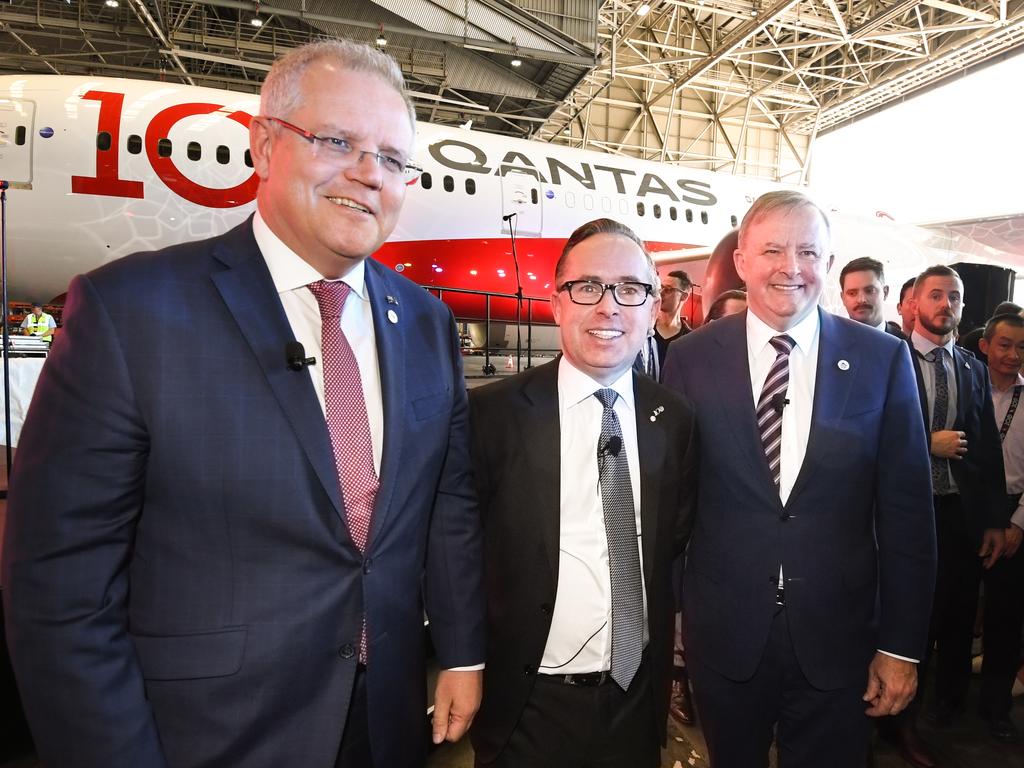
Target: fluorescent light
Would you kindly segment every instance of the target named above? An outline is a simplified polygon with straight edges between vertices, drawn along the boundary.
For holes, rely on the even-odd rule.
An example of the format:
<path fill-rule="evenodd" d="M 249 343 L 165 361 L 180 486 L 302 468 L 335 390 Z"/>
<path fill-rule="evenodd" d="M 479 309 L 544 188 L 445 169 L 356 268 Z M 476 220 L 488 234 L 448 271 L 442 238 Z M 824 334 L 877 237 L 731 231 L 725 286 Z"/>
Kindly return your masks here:
<path fill-rule="evenodd" d="M 511 66 L 517 68 L 521 66 L 522 65 L 522 61 L 518 57 L 514 57 L 510 62 Z"/>
<path fill-rule="evenodd" d="M 250 19 L 251 25 L 258 28 L 263 26 L 263 20 L 259 16 L 255 16 Z"/>
<path fill-rule="evenodd" d="M 651 8 L 649 4 L 645 2 L 637 8 L 636 15 L 641 17 L 646 16 L 650 12 Z"/>

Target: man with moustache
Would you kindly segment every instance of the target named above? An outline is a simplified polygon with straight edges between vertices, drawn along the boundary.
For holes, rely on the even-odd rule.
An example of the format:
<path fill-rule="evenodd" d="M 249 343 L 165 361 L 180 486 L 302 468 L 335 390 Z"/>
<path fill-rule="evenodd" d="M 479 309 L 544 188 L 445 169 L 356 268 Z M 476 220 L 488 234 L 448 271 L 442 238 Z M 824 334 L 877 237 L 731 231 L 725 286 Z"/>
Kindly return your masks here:
<path fill-rule="evenodd" d="M 781 764 L 790 768 L 863 767 L 867 751 L 868 717 L 898 713 L 914 694 L 917 660 L 924 655 L 935 559 L 927 451 L 907 345 L 888 335 L 821 311 L 817 305 L 831 260 L 828 218 L 811 200 L 792 190 L 760 196 L 744 217 L 734 257 L 736 269 L 747 285 L 748 312 L 723 318 L 672 345 L 663 380 L 693 400 L 701 437 L 698 505 L 687 558 L 684 595 L 688 661 L 711 763 L 717 768 L 765 765 L 774 732 Z"/>
<path fill-rule="evenodd" d="M 923 422 L 929 430 L 934 513 L 938 548 L 938 568 L 930 640 L 937 644 L 936 703 L 930 715 L 938 725 L 947 725 L 964 707 L 970 673 L 971 642 L 982 571 L 995 565 L 1004 549 L 1008 518 L 1003 461 L 993 409 L 991 387 L 985 366 L 953 342 L 963 307 L 963 284 L 955 270 L 938 264 L 923 271 L 915 282 L 913 301 L 916 323 L 911 336 Z M 921 705 L 924 679 L 914 707 L 907 714 L 912 715 Z"/>
<path fill-rule="evenodd" d="M 26 422 L 11 482 L 3 584 L 11 656 L 42 763 L 59 768 L 392 768 L 421 766 L 426 742 L 423 604 L 442 668 L 435 694 L 434 740 L 458 738 L 468 727 L 479 702 L 482 673 L 469 668 L 484 662 L 481 538 L 469 464 L 467 410 L 458 337 L 449 311 L 417 286 L 369 259 L 395 227 L 413 166 L 414 118 L 396 62 L 365 45 L 325 40 L 287 53 L 269 72 L 249 132 L 253 167 L 260 180 L 256 216 L 221 237 L 126 257 L 71 282 L 63 337 L 49 358 Z"/>
<path fill-rule="evenodd" d="M 483 704 L 471 730 L 477 765 L 504 768 L 654 768 L 665 736 L 673 641 L 672 559 L 683 548 L 691 522 L 697 450 L 693 411 L 688 401 L 630 367 L 658 312 L 657 272 L 643 244 L 627 226 L 601 218 L 579 227 L 570 237 L 557 264 L 552 305 L 564 353 L 555 361 L 471 392 L 472 453 L 484 530 L 488 617 L 488 647 Z"/>
<path fill-rule="evenodd" d="M 1013 313 L 996 315 L 986 325 L 980 347 L 986 355 L 992 387 L 995 422 L 999 429 L 1006 477 L 1006 506 L 1011 515 L 1009 524 L 1004 532 L 1006 542 L 1003 555 L 984 575 L 985 589 L 984 626 L 983 632 L 984 650 L 980 703 L 982 717 L 988 722 L 991 735 L 998 741 L 1012 743 L 1019 741 L 1019 731 L 1010 718 L 1013 683 L 1020 664 L 1021 634 L 1024 627 L 1024 556 L 1020 551 L 1024 530 L 1024 418 L 1016 418 L 1024 383 L 1020 372 L 1024 357 L 1024 319 Z"/>
<path fill-rule="evenodd" d="M 884 268 L 881 262 L 869 257 L 863 257 L 850 261 L 840 272 L 841 297 L 850 319 L 896 336 L 902 336 L 899 325 L 884 320 L 884 302 L 888 295 L 889 289 L 885 283 Z"/>

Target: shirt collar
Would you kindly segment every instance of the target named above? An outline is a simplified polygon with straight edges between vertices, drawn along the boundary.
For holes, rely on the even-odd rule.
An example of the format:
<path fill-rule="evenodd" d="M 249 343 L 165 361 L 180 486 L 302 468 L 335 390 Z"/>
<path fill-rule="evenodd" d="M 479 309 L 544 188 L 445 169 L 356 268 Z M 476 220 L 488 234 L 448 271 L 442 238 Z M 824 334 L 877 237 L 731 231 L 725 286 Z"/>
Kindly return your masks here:
<path fill-rule="evenodd" d="M 634 410 L 633 371 L 631 367 L 626 369 L 616 380 L 609 385 L 603 385 L 578 369 L 563 355 L 560 360 L 558 374 L 558 388 L 560 401 L 565 408 L 571 408 L 584 402 L 593 396 L 596 391 L 603 388 L 609 388 L 615 390 L 618 394 L 620 399 L 630 411 Z"/>
<path fill-rule="evenodd" d="M 317 270 L 286 245 L 270 228 L 257 210 L 253 220 L 253 232 L 258 246 L 267 264 L 276 290 L 280 294 L 303 288 L 311 283 L 325 279 Z M 367 301 L 365 279 L 365 263 L 360 259 L 341 280 L 351 287 L 352 293 Z"/>
<path fill-rule="evenodd" d="M 794 326 L 783 332 L 777 330 L 768 325 L 748 309 L 746 316 L 746 324 L 748 348 L 755 355 L 760 354 L 774 336 L 789 335 L 804 355 L 809 355 L 819 330 L 819 311 L 816 307 Z"/>
<path fill-rule="evenodd" d="M 1003 393 L 1012 392 L 1016 388 L 1024 385 L 1024 377 L 1019 372 L 1016 379 L 1011 386 L 1004 390 L 998 388 L 993 381 L 992 386 L 993 391 Z"/>
<path fill-rule="evenodd" d="M 878 325 L 874 327 L 878 330 L 885 332 L 887 327 L 887 322 L 883 319 Z"/>
<path fill-rule="evenodd" d="M 952 357 L 954 343 L 952 338 L 942 345 L 938 345 L 923 336 L 915 329 L 912 333 L 911 338 L 914 348 L 923 356 L 928 354 L 940 346 Z"/>

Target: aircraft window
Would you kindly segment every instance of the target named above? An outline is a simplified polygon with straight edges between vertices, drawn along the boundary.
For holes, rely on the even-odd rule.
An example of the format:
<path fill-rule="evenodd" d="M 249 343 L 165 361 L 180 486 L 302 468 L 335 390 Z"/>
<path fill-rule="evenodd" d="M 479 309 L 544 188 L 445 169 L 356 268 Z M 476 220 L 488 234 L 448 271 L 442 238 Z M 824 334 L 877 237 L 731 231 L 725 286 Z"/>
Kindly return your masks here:
<path fill-rule="evenodd" d="M 603 196 L 601 199 L 601 207 L 603 212 L 607 213 L 611 213 L 611 200 L 608 198 Z"/>
<path fill-rule="evenodd" d="M 531 189 L 531 202 L 535 205 L 539 203 L 538 193 L 537 189 L 533 188 L 535 189 Z"/>
<path fill-rule="evenodd" d="M 584 194 L 583 197 L 584 208 L 589 211 L 593 210 L 594 204 L 593 196 L 589 194 Z"/>
<path fill-rule="evenodd" d="M 628 215 L 628 210 L 629 206 L 625 199 L 619 198 L 619 210 L 622 215 Z"/>
<path fill-rule="evenodd" d="M 660 204 L 655 204 L 653 207 L 653 211 L 654 217 L 660 219 L 661 217 L 661 209 Z"/>
<path fill-rule="evenodd" d="M 645 207 L 643 202 L 638 202 L 636 207 L 637 211 L 637 215 L 643 217 L 645 214 Z"/>
<path fill-rule="evenodd" d="M 443 187 L 446 192 L 452 192 L 454 189 L 454 181 L 452 176 L 446 175 L 443 179 Z"/>
<path fill-rule="evenodd" d="M 202 152 L 200 144 L 197 142 L 189 142 L 187 146 L 187 155 L 190 160 L 195 161 L 200 160 Z"/>
<path fill-rule="evenodd" d="M 230 150 L 227 146 L 219 145 L 216 150 L 216 158 L 218 163 L 226 165 L 230 163 Z"/>
<path fill-rule="evenodd" d="M 432 188 L 432 175 L 428 172 L 424 172 L 420 178 L 420 183 L 423 189 L 428 190 Z"/>
<path fill-rule="evenodd" d="M 467 194 L 472 195 L 476 193 L 476 187 L 475 180 L 471 178 L 467 178 L 465 182 L 465 188 Z"/>
<path fill-rule="evenodd" d="M 96 141 L 97 149 L 101 151 L 108 151 L 111 147 L 111 133 L 104 131 L 98 133 Z"/>
<path fill-rule="evenodd" d="M 131 154 L 140 154 L 143 146 L 142 139 L 139 135 L 132 134 L 128 136 L 127 143 L 127 151 Z"/>
<path fill-rule="evenodd" d="M 26 138 L 26 130 L 25 126 L 18 125 L 15 131 L 15 144 L 20 146 L 25 144 Z"/>
<path fill-rule="evenodd" d="M 247 167 L 252 168 L 253 164 L 250 150 L 246 149 L 244 153 L 244 163 Z"/>
<path fill-rule="evenodd" d="M 730 216 L 731 226 L 736 227 L 738 223 L 737 217 L 734 215 Z"/>
<path fill-rule="evenodd" d="M 669 206 L 669 216 L 672 221 L 677 221 L 677 211 L 674 206 Z"/>
<path fill-rule="evenodd" d="M 575 193 L 567 191 L 564 196 L 566 208 L 575 208 Z"/>
<path fill-rule="evenodd" d="M 700 216 L 702 225 L 703 224 L 708 224 L 708 215 L 706 211 L 701 211 L 701 216 Z"/>
<path fill-rule="evenodd" d="M 172 142 L 167 138 L 162 138 L 158 140 L 157 148 L 159 157 L 170 157 L 172 152 Z"/>
<path fill-rule="evenodd" d="M 686 209 L 685 214 L 686 221 L 691 224 L 693 220 L 693 213 L 691 209 Z"/>

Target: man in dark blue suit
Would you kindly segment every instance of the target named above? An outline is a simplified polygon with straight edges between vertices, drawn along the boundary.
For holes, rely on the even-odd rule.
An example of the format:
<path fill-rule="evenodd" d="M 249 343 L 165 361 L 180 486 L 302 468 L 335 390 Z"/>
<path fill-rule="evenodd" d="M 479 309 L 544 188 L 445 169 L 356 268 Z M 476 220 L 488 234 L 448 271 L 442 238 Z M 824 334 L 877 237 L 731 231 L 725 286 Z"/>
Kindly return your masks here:
<path fill-rule="evenodd" d="M 128 257 L 74 280 L 69 291 L 64 334 L 52 352 L 28 417 L 13 474 L 3 576 L 10 652 L 40 755 L 45 765 L 73 768 L 417 766 L 426 749 L 423 605 L 442 667 L 435 697 L 434 740 L 464 734 L 479 704 L 484 652 L 481 537 L 468 455 L 467 408 L 458 341 L 450 313 L 421 289 L 369 259 L 395 226 L 405 192 L 415 124 L 395 62 L 365 46 L 331 40 L 294 51 L 274 65 L 249 132 L 253 165 L 261 180 L 256 217 L 219 238 Z"/>
<path fill-rule="evenodd" d="M 782 767 L 864 766 L 869 718 L 899 712 L 915 693 L 916 660 L 923 657 L 936 561 L 927 450 L 907 344 L 888 335 L 818 310 L 817 304 L 831 259 L 826 215 L 804 195 L 788 191 L 762 195 L 743 219 L 734 259 L 748 290 L 748 312 L 721 319 L 672 345 L 663 378 L 694 401 L 701 440 L 698 507 L 686 565 L 684 597 L 688 661 L 711 761 L 715 768 L 765 765 L 774 730 Z"/>

